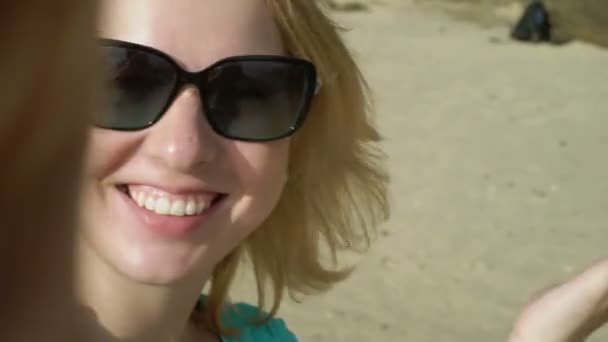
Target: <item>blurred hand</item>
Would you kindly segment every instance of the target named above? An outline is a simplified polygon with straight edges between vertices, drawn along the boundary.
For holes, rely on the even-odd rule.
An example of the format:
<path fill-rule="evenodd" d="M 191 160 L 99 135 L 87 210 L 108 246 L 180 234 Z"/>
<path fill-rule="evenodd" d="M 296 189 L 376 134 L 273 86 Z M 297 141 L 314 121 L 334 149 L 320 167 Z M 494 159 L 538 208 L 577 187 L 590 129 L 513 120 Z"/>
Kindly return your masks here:
<path fill-rule="evenodd" d="M 78 211 L 79 181 L 90 116 L 95 109 L 97 77 L 95 30 L 96 19 L 95 2 L 91 0 L 1 0 L 0 5 L 0 94 L 0 247 L 0 341 L 21 342 L 43 341 L 48 342 L 62 342 L 83 341 L 77 337 L 76 319 L 81 317 L 73 291 L 73 253 Z"/>
<path fill-rule="evenodd" d="M 592 265 L 578 275 L 564 283 L 544 291 L 525 306 L 517 320 L 508 342 L 578 342 L 583 341 L 604 324 L 608 321 L 608 258 Z"/>

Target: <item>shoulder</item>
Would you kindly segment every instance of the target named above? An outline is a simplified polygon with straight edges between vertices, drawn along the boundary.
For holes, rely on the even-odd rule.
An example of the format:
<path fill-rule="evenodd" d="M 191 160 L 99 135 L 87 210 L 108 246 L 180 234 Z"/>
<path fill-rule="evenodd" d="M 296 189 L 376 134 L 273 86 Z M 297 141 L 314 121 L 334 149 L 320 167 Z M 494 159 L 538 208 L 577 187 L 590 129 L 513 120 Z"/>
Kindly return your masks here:
<path fill-rule="evenodd" d="M 260 311 L 254 306 L 244 303 L 237 303 L 227 307 L 222 318 L 227 327 L 240 329 L 241 335 L 237 338 L 222 337 L 222 342 L 297 342 L 297 338 L 287 327 L 283 319 L 274 318 L 261 325 L 257 325 L 251 322 L 260 315 Z"/>

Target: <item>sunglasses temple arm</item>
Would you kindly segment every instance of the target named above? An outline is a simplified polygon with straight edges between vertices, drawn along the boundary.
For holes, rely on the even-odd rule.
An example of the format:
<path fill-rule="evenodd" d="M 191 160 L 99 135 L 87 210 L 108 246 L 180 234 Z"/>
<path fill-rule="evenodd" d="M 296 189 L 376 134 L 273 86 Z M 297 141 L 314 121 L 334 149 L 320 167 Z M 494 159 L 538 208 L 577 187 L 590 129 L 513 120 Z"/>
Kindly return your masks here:
<path fill-rule="evenodd" d="M 317 95 L 320 91 L 323 85 L 323 84 L 321 80 L 317 80 L 316 82 L 314 94 Z"/>

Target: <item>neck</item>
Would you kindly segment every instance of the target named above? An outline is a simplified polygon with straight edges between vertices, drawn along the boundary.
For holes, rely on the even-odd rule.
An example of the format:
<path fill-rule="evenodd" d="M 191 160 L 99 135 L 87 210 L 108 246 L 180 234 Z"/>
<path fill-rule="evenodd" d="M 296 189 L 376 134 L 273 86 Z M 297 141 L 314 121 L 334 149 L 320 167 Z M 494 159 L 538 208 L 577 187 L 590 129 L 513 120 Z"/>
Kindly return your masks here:
<path fill-rule="evenodd" d="M 88 309 L 95 319 L 93 324 L 88 323 L 83 326 L 83 332 L 89 341 L 136 342 L 183 342 L 189 340 L 190 331 L 189 318 L 201 291 L 201 280 L 169 285 L 154 285 L 139 283 L 126 277 L 102 260 L 89 248 L 85 242 L 81 242 L 77 270 L 78 293 L 83 304 Z"/>

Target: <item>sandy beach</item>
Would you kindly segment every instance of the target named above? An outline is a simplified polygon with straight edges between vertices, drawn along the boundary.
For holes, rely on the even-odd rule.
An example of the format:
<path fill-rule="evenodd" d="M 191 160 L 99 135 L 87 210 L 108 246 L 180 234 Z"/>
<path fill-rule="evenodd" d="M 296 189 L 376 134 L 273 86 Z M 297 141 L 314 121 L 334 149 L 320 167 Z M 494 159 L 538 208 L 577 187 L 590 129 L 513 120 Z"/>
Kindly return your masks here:
<path fill-rule="evenodd" d="M 467 342 L 504 341 L 519 307 L 537 290 L 559 281 L 595 259 L 608 255 L 608 50 L 577 41 L 563 46 L 521 44 L 508 39 L 508 20 L 488 27 L 456 19 L 435 8 L 423 7 L 410 0 L 387 0 L 371 5 L 370 11 L 332 12 L 337 22 L 349 29 L 345 35 L 373 89 L 379 126 L 384 135 L 393 179 L 392 188 L 393 215 L 368 254 L 361 259 L 353 277 L 322 296 L 303 298 L 303 303 L 286 302 L 279 313 L 302 341 L 336 342 L 399 341 Z M 251 289 L 241 282 L 235 291 L 242 297 L 251 296 Z M 595 342 L 608 340 L 608 332 L 590 339 Z"/>

